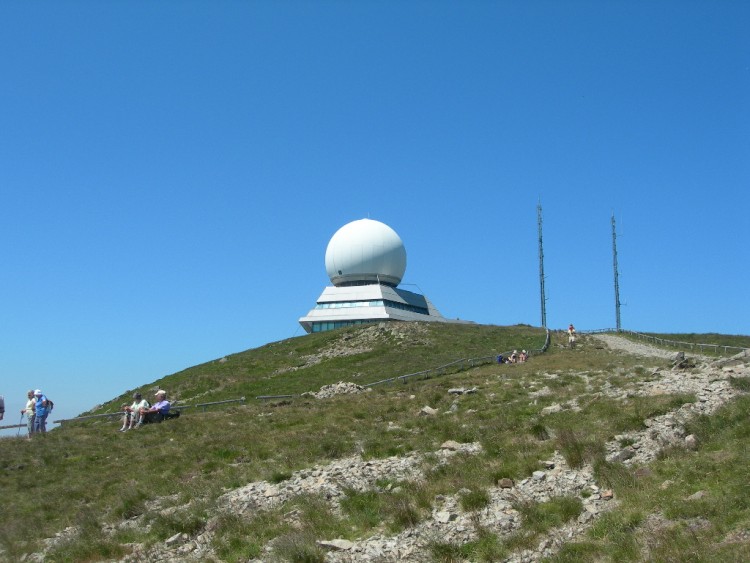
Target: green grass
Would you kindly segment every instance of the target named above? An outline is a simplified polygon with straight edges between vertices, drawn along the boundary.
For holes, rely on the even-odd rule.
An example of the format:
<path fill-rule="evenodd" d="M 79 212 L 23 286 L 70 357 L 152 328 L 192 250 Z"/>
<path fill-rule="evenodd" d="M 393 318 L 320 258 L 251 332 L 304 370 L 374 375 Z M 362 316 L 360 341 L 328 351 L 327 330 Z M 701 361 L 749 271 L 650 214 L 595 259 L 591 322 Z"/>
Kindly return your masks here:
<path fill-rule="evenodd" d="M 603 445 L 618 433 L 643 428 L 643 421 L 693 399 L 683 395 L 606 400 L 597 390 L 608 381 L 647 378 L 652 366 L 643 369 L 644 360 L 611 354 L 580 339 L 575 351 L 563 348 L 564 337 L 556 334 L 549 352 L 521 365 L 501 366 L 491 363 L 418 381 L 381 385 L 366 393 L 323 400 L 260 401 L 202 412 L 187 409 L 180 418 L 126 433 L 117 433 L 118 422 L 100 420 L 66 425 L 35 441 L 6 439 L 0 452 L 0 493 L 8 510 L 0 511 L 0 559 L 16 560 L 39 547 L 39 538 L 51 537 L 68 526 L 78 526 L 80 535 L 58 545 L 48 560 L 75 561 L 116 559 L 129 552 L 131 543 L 154 545 L 177 533 L 198 534 L 210 527 L 217 555 L 227 561 L 266 556 L 262 548 L 272 541 L 277 558 L 289 561 L 320 561 L 324 554 L 316 541 L 338 537 L 356 539 L 377 533 L 394 534 L 424 522 L 439 495 L 457 495 L 463 511 L 479 511 L 489 503 L 488 491 L 500 478 L 525 479 L 558 449 L 574 467 L 593 462 L 602 481 L 633 505 L 597 521 L 598 536 L 570 547 L 567 556 L 601 557 L 611 537 L 626 538 L 659 503 L 638 504 L 646 486 L 658 489 L 658 483 L 638 482 L 623 466 L 602 462 Z M 189 404 L 242 396 L 299 393 L 339 381 L 369 382 L 431 368 L 461 358 L 489 356 L 512 349 L 535 349 L 544 342 L 544 331 L 536 328 L 422 324 L 408 327 L 407 338 L 373 325 L 285 340 L 179 372 L 140 389 L 165 387 L 172 397 Z M 426 456 L 421 479 L 379 483 L 374 491 L 346 491 L 338 515 L 319 497 L 300 497 L 273 510 L 242 514 L 225 514 L 218 499 L 223 492 L 261 479 L 284 484 L 296 471 L 351 455 L 374 459 L 414 452 Z M 435 560 L 494 561 L 578 513 L 580 499 L 555 499 L 542 505 L 524 507 L 523 527 L 515 538 L 503 538 L 477 527 L 477 540 L 461 546 L 435 543 L 432 549 Z M 741 491 L 738 472 L 717 458 L 692 472 L 677 474 L 684 461 L 679 451 L 657 462 L 664 479 L 673 479 L 683 487 L 698 486 L 702 470 L 727 483 L 711 486 L 720 499 Z M 750 519 L 739 501 L 723 516 L 706 499 L 698 507 L 717 519 L 717 529 L 731 531 Z M 441 466 L 433 454 L 445 440 L 481 443 L 485 451 L 478 455 L 457 455 Z M 730 422 L 716 424 L 710 419 L 695 424 L 702 454 Z M 581 412 L 568 410 L 544 416 L 543 407 L 577 398 Z M 617 552 L 631 555 L 643 547 L 641 539 L 623 540 Z M 478 387 L 477 393 L 456 398 L 447 392 L 450 387 Z M 133 390 L 129 390 L 93 412 L 115 410 Z M 136 516 L 149 525 L 115 530 L 113 526 Z M 326 355 L 321 352 L 348 346 L 365 351 L 350 355 Z M 747 422 L 735 416 L 736 439 L 747 438 Z M 679 507 L 678 499 L 653 491 L 668 506 Z M 418 413 L 427 404 L 442 414 L 426 418 Z M 546 386 L 552 391 L 547 397 L 530 395 Z M 736 463 L 748 460 L 736 451 L 731 459 Z M 715 553 L 731 553 L 733 548 L 724 546 Z M 694 517 L 674 512 L 676 520 Z M 456 412 L 445 415 L 455 400 Z M 164 499 L 156 510 L 153 499 Z M 735 378 L 740 389 L 746 380 Z"/>
<path fill-rule="evenodd" d="M 743 348 L 750 348 L 750 336 L 738 335 L 726 335 L 714 333 L 700 333 L 670 334 L 643 333 L 645 334 L 666 340 L 696 344 L 710 344 Z"/>
<path fill-rule="evenodd" d="M 725 335 L 714 333 L 661 334 L 651 333 L 641 333 L 666 341 L 670 341 L 675 344 L 665 342 L 663 346 L 668 350 L 683 351 L 687 354 L 696 354 L 719 357 L 729 357 L 739 352 L 738 348 L 750 349 L 750 336 L 738 335 Z M 621 335 L 637 342 L 649 344 L 653 343 L 625 332 Z M 709 346 L 700 346 L 704 344 Z"/>
<path fill-rule="evenodd" d="M 747 494 L 747 468 L 750 463 L 750 451 L 747 446 L 750 435 L 747 413 L 750 408 L 750 396 L 743 396 L 710 417 L 700 417 L 689 424 L 687 431 L 697 436 L 700 446 L 697 452 L 681 449 L 671 449 L 650 467 L 652 475 L 638 478 L 633 470 L 619 464 L 599 463 L 596 468 L 597 478 L 602 486 L 612 487 L 621 504 L 618 510 L 608 513 L 595 523 L 587 540 L 567 545 L 555 560 L 562 561 L 598 561 L 602 559 L 629 561 L 646 559 L 656 561 L 744 561 L 750 549 L 750 499 Z M 701 498 L 690 499 L 698 491 L 705 493 Z"/>

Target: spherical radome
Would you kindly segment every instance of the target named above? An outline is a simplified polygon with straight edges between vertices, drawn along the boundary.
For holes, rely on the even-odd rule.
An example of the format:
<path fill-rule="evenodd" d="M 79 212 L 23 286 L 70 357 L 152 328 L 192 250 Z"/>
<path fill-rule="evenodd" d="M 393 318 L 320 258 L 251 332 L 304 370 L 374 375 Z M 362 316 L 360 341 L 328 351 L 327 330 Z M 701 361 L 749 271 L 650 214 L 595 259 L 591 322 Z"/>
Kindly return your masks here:
<path fill-rule="evenodd" d="M 380 282 L 395 286 L 401 282 L 406 268 L 406 251 L 401 239 L 393 229 L 381 222 L 368 219 L 361 219 L 346 224 L 335 233 L 329 242 L 325 257 L 326 272 L 334 286 L 346 285 L 351 282 Z"/>

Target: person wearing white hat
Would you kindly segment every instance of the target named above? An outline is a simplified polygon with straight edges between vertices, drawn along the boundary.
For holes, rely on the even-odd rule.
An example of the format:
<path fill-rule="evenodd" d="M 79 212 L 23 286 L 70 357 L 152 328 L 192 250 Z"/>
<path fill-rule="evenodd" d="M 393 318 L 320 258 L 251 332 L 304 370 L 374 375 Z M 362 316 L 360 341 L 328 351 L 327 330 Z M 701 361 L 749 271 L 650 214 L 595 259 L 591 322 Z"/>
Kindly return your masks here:
<path fill-rule="evenodd" d="M 148 409 L 141 409 L 141 417 L 136 427 L 139 428 L 145 423 L 154 422 L 161 422 L 168 413 L 171 407 L 170 402 L 166 400 L 166 391 L 159 389 L 155 395 L 157 402 Z"/>
<path fill-rule="evenodd" d="M 35 403 L 35 409 L 34 432 L 37 433 L 46 433 L 46 420 L 49 413 L 48 407 L 49 403 L 47 397 L 43 394 L 41 390 L 38 389 L 34 391 Z"/>

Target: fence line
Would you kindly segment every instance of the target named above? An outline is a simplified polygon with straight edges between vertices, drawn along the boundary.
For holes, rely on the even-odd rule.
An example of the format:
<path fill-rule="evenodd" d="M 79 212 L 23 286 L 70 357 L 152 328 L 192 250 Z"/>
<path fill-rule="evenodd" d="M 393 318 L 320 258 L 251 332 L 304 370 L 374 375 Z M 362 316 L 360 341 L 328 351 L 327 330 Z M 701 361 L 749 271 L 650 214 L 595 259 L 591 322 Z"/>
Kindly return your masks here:
<path fill-rule="evenodd" d="M 497 355 L 474 358 L 466 358 L 453 361 L 437 367 L 417 372 L 384 379 L 363 385 L 363 387 L 372 387 L 377 385 L 399 381 L 405 383 L 413 378 L 427 379 L 433 376 L 440 376 L 446 374 L 451 367 L 450 373 L 457 373 L 481 365 L 496 362 Z M 247 400 L 244 396 L 240 398 L 193 405 L 173 405 L 173 410 L 183 410 L 201 407 L 204 413 L 207 406 L 220 405 L 238 402 L 242 404 Z M 122 416 L 122 412 L 98 414 L 52 421 L 61 425 L 65 422 L 70 422 L 117 416 Z M 290 399 L 300 397 L 302 394 L 284 394 L 282 395 L 265 395 L 255 396 L 256 400 Z M 546 352 L 550 344 L 551 334 L 547 328 L 544 345 L 538 349 L 529 350 L 529 355 L 536 355 Z M 507 357 L 511 352 L 503 352 L 502 355 Z"/>
<path fill-rule="evenodd" d="M 660 338 L 631 331 L 621 331 L 636 337 L 640 339 L 644 339 L 664 346 L 679 348 L 688 348 L 692 351 L 699 350 L 701 354 L 707 349 L 712 350 L 717 354 L 730 354 L 734 354 L 750 350 L 750 349 L 742 347 L 730 346 L 714 344 L 698 343 L 692 343 L 669 340 Z"/>
<path fill-rule="evenodd" d="M 466 358 L 453 361 L 437 367 L 412 373 L 388 378 L 362 385 L 362 387 L 368 388 L 383 384 L 399 381 L 405 384 L 412 378 L 423 379 L 428 379 L 433 376 L 440 376 L 448 373 L 448 368 L 454 368 L 449 373 L 457 373 L 477 366 L 496 362 L 497 355 L 474 358 Z M 538 349 L 529 350 L 529 355 L 537 355 L 545 352 L 549 347 L 551 336 L 550 332 L 547 328 L 544 345 Z M 261 400 L 279 398 L 293 398 L 301 396 L 299 395 L 262 395 L 255 398 Z M 501 352 L 504 357 L 510 356 L 510 352 Z"/>
<path fill-rule="evenodd" d="M 401 381 L 405 384 L 412 378 L 422 376 L 422 379 L 429 379 L 432 375 L 439 376 L 444 375 L 448 369 L 455 367 L 450 373 L 457 373 L 477 366 L 496 362 L 497 355 L 474 358 L 467 358 L 456 360 L 440 366 L 418 372 L 388 378 L 366 384 L 362 387 L 371 387 L 386 383 Z M 238 403 L 244 404 L 246 400 L 245 396 L 240 398 L 192 405 L 175 405 L 170 408 L 176 410 L 184 410 L 201 407 L 204 413 L 208 406 Z M 122 411 L 111 413 L 104 413 L 57 420 L 52 422 L 61 425 L 66 422 L 74 422 L 102 418 L 122 416 Z M 529 349 L 529 356 L 544 353 L 548 349 L 551 337 L 549 329 L 547 330 L 544 344 L 540 349 Z M 265 400 L 295 398 L 300 397 L 300 394 L 288 394 L 284 395 L 264 395 L 256 396 L 255 400 Z M 25 423 L 1 428 L 19 428 L 26 427 Z M 506 357 L 510 355 L 509 351 L 501 354 Z"/>
<path fill-rule="evenodd" d="M 466 358 L 453 361 L 435 368 L 388 378 L 369 383 L 362 386 L 368 388 L 383 384 L 399 381 L 405 384 L 413 378 L 429 379 L 434 376 L 440 376 L 448 373 L 448 368 L 453 368 L 449 373 L 458 373 L 482 365 L 496 362 L 497 355 L 474 358 Z M 687 347 L 693 352 L 696 348 L 702 352 L 707 348 L 713 349 L 715 353 L 730 353 L 749 352 L 750 348 L 712 344 L 680 342 L 674 341 L 623 329 L 605 328 L 581 331 L 578 334 L 617 333 L 623 333 L 664 346 L 679 347 Z M 179 411 L 194 408 L 201 408 L 204 413 L 209 406 L 237 403 L 244 404 L 246 400 L 245 396 L 240 398 L 190 405 L 175 405 L 171 408 Z M 113 412 L 52 421 L 56 424 L 117 416 L 122 416 L 122 412 Z M 529 350 L 529 356 L 536 355 L 546 352 L 551 342 L 551 331 L 546 329 L 545 342 L 541 348 Z M 295 398 L 302 394 L 285 394 L 283 395 L 264 395 L 256 396 L 255 400 L 265 400 Z M 0 430 L 26 427 L 25 423 L 16 425 L 0 426 Z M 511 352 L 502 352 L 502 356 L 509 356 Z"/>
<path fill-rule="evenodd" d="M 750 351 L 750 348 L 713 344 L 684 342 L 665 339 L 633 331 L 621 329 L 621 330 L 611 328 L 609 329 L 601 329 L 581 331 L 581 334 L 586 334 L 609 333 L 611 332 L 630 335 L 638 339 L 648 341 L 663 347 L 684 348 L 694 351 L 698 350 L 700 353 L 704 353 L 707 349 L 712 350 L 716 354 L 733 354 Z"/>
<path fill-rule="evenodd" d="M 244 396 L 239 398 L 219 401 L 195 404 L 196 405 L 171 405 L 170 410 L 180 411 L 192 408 L 201 408 L 204 413 L 207 407 L 217 405 L 236 403 L 244 404 L 246 402 L 246 398 Z M 67 422 L 80 421 L 99 418 L 104 418 L 123 415 L 122 411 L 111 413 L 106 413 L 76 417 L 68 419 L 55 420 L 53 423 L 60 424 Z"/>

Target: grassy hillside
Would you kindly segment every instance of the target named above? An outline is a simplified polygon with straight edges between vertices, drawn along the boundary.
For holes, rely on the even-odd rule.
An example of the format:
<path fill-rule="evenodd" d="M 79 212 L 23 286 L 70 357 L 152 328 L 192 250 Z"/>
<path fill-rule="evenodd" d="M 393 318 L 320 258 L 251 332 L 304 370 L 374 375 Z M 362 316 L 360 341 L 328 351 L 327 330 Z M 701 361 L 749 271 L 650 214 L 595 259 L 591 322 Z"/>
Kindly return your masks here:
<path fill-rule="evenodd" d="M 159 380 L 153 384 L 137 389 L 150 398 L 156 389 L 162 387 L 169 392 L 170 399 L 183 404 L 195 404 L 246 396 L 295 394 L 318 389 L 323 385 L 343 380 L 362 384 L 433 368 L 460 359 L 494 355 L 508 350 L 541 348 L 546 337 L 542 329 L 523 326 L 508 327 L 423 323 L 398 323 L 357 327 L 313 334 L 272 343 L 187 369 Z M 127 391 L 91 413 L 116 411 L 122 402 L 130 402 L 133 390 Z"/>
<path fill-rule="evenodd" d="M 319 561 L 323 555 L 315 540 L 336 537 L 355 539 L 378 533 L 396 533 L 425 519 L 436 496 L 471 491 L 461 499 L 464 510 L 477 510 L 488 503 L 488 491 L 500 478 L 523 479 L 539 468 L 539 461 L 560 450 L 573 467 L 596 462 L 600 481 L 610 483 L 627 502 L 608 522 L 612 528 L 560 555 L 568 560 L 599 559 L 611 550 L 619 550 L 621 560 L 638 559 L 639 544 L 616 539 L 641 524 L 654 501 L 643 488 L 658 489 L 658 482 L 633 484 L 621 467 L 603 463 L 603 443 L 620 433 L 643 426 L 643 420 L 696 399 L 684 394 L 633 397 L 614 405 L 596 390 L 652 373 L 645 360 L 609 352 L 583 337 L 577 350 L 564 349 L 560 335 L 547 352 L 522 365 L 506 366 L 491 364 L 426 380 L 377 386 L 370 392 L 318 400 L 310 398 L 267 402 L 251 400 L 246 405 L 201 412 L 189 410 L 179 419 L 121 434 L 115 421 L 102 420 L 68 425 L 35 440 L 5 440 L 0 455 L 3 509 L 0 513 L 1 557 L 10 562 L 41 548 L 39 542 L 75 525 L 78 533 L 61 539 L 47 555 L 48 561 L 92 561 L 118 559 L 131 552 L 133 544 L 155 545 L 179 532 L 194 536 L 211 527 L 214 551 L 221 560 L 236 561 L 262 556 L 263 545 L 275 537 L 280 560 Z M 183 404 L 271 394 L 301 393 L 338 381 L 366 383 L 435 367 L 457 359 L 488 356 L 514 349 L 539 349 L 546 333 L 537 328 L 423 324 L 398 324 L 355 328 L 285 340 L 182 371 L 139 390 L 151 395 L 160 386 Z M 430 469 L 423 480 L 383 484 L 377 495 L 350 491 L 340 513 L 332 513 L 320 498 L 302 497 L 265 513 L 218 513 L 223 492 L 260 479 L 282 484 L 295 471 L 351 455 L 374 459 L 417 452 L 428 458 L 445 440 L 481 443 L 484 452 L 477 456 L 460 456 L 438 470 Z M 434 560 L 500 560 L 515 550 L 530 546 L 543 531 L 580 511 L 580 500 L 565 499 L 526 508 L 523 532 L 503 538 L 488 532 L 469 545 L 434 544 Z M 728 489 L 745 482 L 733 464 L 748 460 L 741 443 L 749 428 L 739 413 L 746 403 L 722 413 L 727 422 L 697 422 L 696 430 L 719 440 L 731 463 L 706 451 L 712 471 L 725 477 Z M 722 514 L 722 529 L 748 527 L 750 508 L 744 500 Z M 686 532 L 677 539 L 711 559 L 717 554 L 709 548 L 719 540 L 697 541 Z M 574 399 L 583 408 L 578 412 L 565 411 L 542 418 L 542 408 Z M 663 471 L 673 474 L 697 460 L 681 460 L 677 451 L 665 457 Z M 95 411 L 113 411 L 132 394 L 131 389 Z M 446 390 L 459 386 L 480 390 L 458 400 Z M 450 416 L 419 416 L 425 404 Z M 742 552 L 725 545 L 720 557 L 728 560 Z M 700 476 L 697 470 L 680 484 L 689 490 Z M 536 394 L 543 384 L 552 393 Z M 138 524 L 122 526 L 124 519 Z"/>

